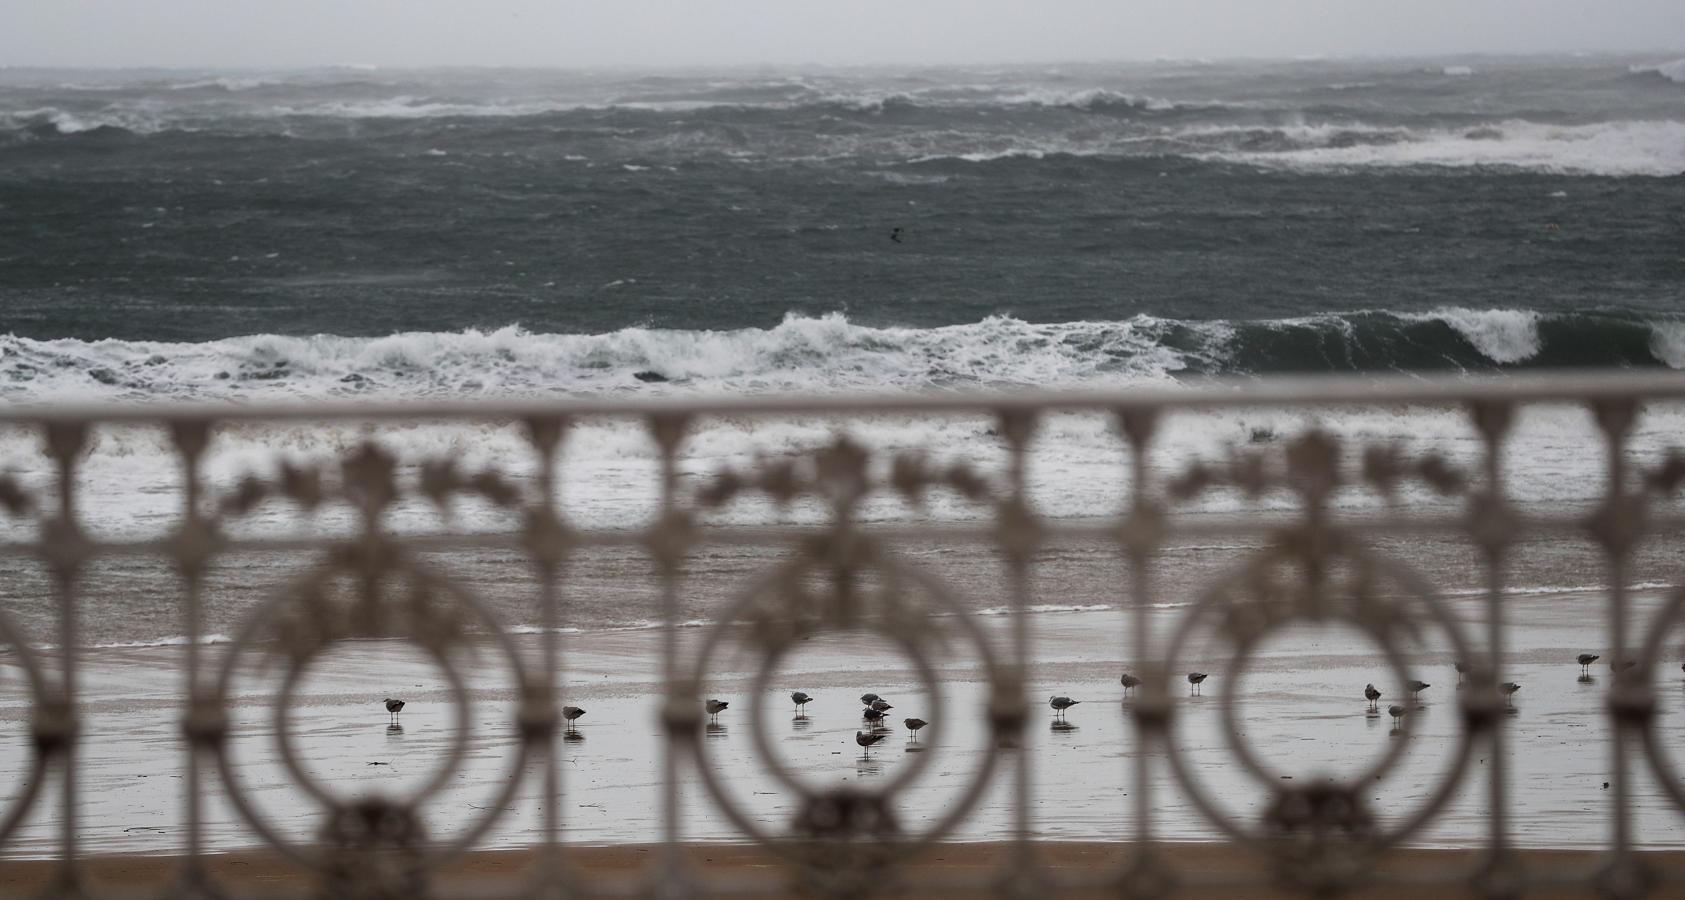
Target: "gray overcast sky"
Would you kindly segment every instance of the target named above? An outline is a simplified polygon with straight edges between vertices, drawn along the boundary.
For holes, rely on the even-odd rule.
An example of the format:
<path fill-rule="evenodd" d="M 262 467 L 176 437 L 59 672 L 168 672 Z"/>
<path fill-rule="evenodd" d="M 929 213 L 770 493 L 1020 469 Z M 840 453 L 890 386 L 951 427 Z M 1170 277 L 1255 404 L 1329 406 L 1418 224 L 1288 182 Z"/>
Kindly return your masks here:
<path fill-rule="evenodd" d="M 1509 53 L 1572 51 L 1669 51 L 1685 46 L 1685 0 L 1054 0 L 457 0 L 0 0 L 0 65 L 127 66 L 499 65 L 554 66 L 794 63 L 929 63 L 1183 57 Z"/>

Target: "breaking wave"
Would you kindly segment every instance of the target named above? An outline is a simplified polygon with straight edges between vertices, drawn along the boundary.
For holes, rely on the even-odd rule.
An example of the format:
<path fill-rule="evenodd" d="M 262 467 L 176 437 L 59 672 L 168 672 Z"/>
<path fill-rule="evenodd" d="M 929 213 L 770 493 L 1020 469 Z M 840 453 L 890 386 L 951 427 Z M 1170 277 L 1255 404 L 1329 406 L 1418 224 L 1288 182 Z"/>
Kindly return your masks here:
<path fill-rule="evenodd" d="M 1678 84 L 1685 84 L 1685 58 L 1666 63 L 1654 65 L 1633 65 L 1628 69 L 1633 75 L 1642 75 L 1657 76 L 1668 81 Z"/>
<path fill-rule="evenodd" d="M 1685 367 L 1685 321 L 1593 311 L 1564 314 L 1450 307 L 1424 312 L 1367 311 L 1267 320 L 1180 320 L 1141 315 L 1118 321 L 1040 323 L 996 315 L 975 323 L 928 328 L 867 326 L 836 313 L 815 317 L 791 314 L 774 327 L 719 330 L 628 328 L 601 334 L 538 334 L 513 326 L 492 331 L 416 332 L 377 337 L 259 335 L 198 343 L 55 340 L 0 336 L 0 395 L 14 402 L 177 399 L 238 401 L 330 397 L 531 397 L 655 392 L 758 393 L 1099 386 L 1166 381 L 1177 377 L 1291 372 L 1484 371 L 1517 366 L 1624 366 Z"/>

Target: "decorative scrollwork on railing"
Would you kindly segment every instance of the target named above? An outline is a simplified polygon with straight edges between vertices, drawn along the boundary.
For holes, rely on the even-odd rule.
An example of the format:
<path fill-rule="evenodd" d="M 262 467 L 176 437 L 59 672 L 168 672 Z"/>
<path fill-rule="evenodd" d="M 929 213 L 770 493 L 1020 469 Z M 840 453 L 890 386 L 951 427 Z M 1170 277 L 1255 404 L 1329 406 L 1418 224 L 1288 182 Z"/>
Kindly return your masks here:
<path fill-rule="evenodd" d="M 1426 873 L 1408 887 L 1453 881 L 1502 898 L 1537 883 L 1518 858 L 1510 807 L 1513 696 L 1509 568 L 1541 533 L 1591 558 L 1611 683 L 1577 682 L 1601 707 L 1616 752 L 1606 757 L 1609 835 L 1597 870 L 1556 880 L 1626 898 L 1675 882 L 1636 851 L 1634 774 L 1654 775 L 1659 805 L 1685 811 L 1685 789 L 1663 716 L 1671 644 L 1685 625 L 1685 588 L 1674 582 L 1635 601 L 1631 573 L 1655 543 L 1678 541 L 1685 454 L 1639 426 L 1648 404 L 1685 402 L 1685 382 L 1628 375 L 1583 384 L 1517 380 L 1194 388 L 1101 396 L 831 398 L 806 405 L 752 400 L 427 409 L 426 418 L 520 428 L 515 460 L 475 468 L 442 453 L 399 454 L 382 429 L 411 411 L 360 407 L 321 413 L 362 434 L 331 459 L 275 458 L 229 478 L 205 475 L 221 427 L 303 419 L 300 410 L 0 411 L 0 417 L 42 433 L 44 462 L 30 479 L 0 473 L 0 553 L 38 567 L 50 615 L 13 604 L 0 611 L 0 649 L 13 721 L 27 722 L 27 752 L 14 762 L 0 819 L 0 850 L 10 849 L 38 818 L 56 818 L 58 893 L 86 896 L 78 819 L 86 690 L 77 676 L 93 651 L 78 642 L 86 571 L 106 557 L 153 560 L 180 591 L 186 862 L 166 893 L 216 897 L 245 891 L 208 878 L 198 801 L 214 793 L 233 809 L 225 824 L 303 868 L 317 894 L 365 899 L 432 895 L 451 860 L 479 847 L 519 808 L 536 812 L 535 863 L 510 897 L 598 896 L 617 891 L 569 864 L 563 762 L 557 698 L 570 687 L 569 617 L 592 599 L 571 597 L 570 555 L 607 548 L 642 603 L 658 606 L 659 688 L 645 691 L 659 723 L 660 852 L 647 873 L 655 896 L 722 893 L 739 883 L 697 884 L 681 857 L 680 789 L 694 777 L 705 815 L 787 865 L 779 871 L 810 892 L 843 897 L 919 888 L 911 860 L 960 834 L 980 809 L 1002 818 L 1000 865 L 938 886 L 1024 897 L 1070 893 L 1158 898 L 1179 886 L 1236 886 L 1175 861 L 1155 827 L 1167 792 L 1187 800 L 1187 821 L 1268 861 L 1268 884 L 1323 896 L 1390 881 L 1386 855 L 1422 839 L 1478 781 L 1488 808 L 1471 869 Z M 1038 550 L 1059 538 L 1081 541 L 1127 573 L 1108 593 L 1092 655 L 1129 666 L 1125 705 L 1109 713 L 1127 737 L 1104 749 L 1134 778 L 1104 835 L 1132 840 L 1106 873 L 1052 870 L 1035 850 L 1038 747 L 1028 729 L 1030 687 L 1079 668 L 1037 669 Z M 887 778 L 857 777 L 844 788 L 790 764 L 768 727 L 777 678 L 803 650 L 839 637 L 883 649 L 938 715 L 970 728 L 931 727 Z M 1400 704 L 1395 728 L 1353 772 L 1289 770 L 1243 728 L 1246 680 L 1283 634 L 1324 626 L 1352 631 Z M 332 656 L 380 641 L 436 670 L 450 718 L 433 768 L 406 789 L 348 793 L 313 761 L 301 697 Z M 561 500 L 562 444 L 574 421 L 641 425 L 653 449 L 654 516 L 615 528 L 578 525 Z M 115 535 L 91 527 L 77 499 L 99 486 L 84 466 L 101 427 L 160 431 L 183 476 L 163 537 Z M 1124 505 L 1080 521 L 1035 506 L 1032 448 L 1068 416 L 1112 416 L 1122 460 L 1106 489 Z M 1596 444 L 1604 472 L 1573 507 L 1519 501 L 1507 453 L 1520 410 L 1567 402 Z M 833 419 L 836 436 L 816 448 L 717 467 L 686 455 L 687 442 L 715 416 L 739 421 L 774 416 Z M 1375 786 L 1405 775 L 1404 754 L 1427 738 L 1405 698 L 1422 655 L 1461 673 L 1444 757 L 1400 804 Z M 849 427 L 881 414 L 988 416 L 995 445 L 971 459 L 926 448 L 875 451 Z M 1309 426 L 1237 445 L 1208 441 L 1171 460 L 1163 450 L 1178 411 L 1304 409 Z M 725 775 L 703 719 L 704 686 L 737 677 L 750 725 L 745 755 L 779 797 L 762 803 Z M 279 587 L 232 587 L 240 602 L 230 638 L 206 651 L 207 572 L 228 554 L 292 553 Z M 507 754 L 471 814 L 441 810 L 486 726 L 480 672 L 500 680 Z M 1437 448 L 1340 423 L 1353 402 L 1451 408 L 1458 438 Z M 710 595 L 706 623 L 680 629 L 688 569 L 711 542 L 756 547 L 753 567 Z M 534 621 L 512 630 L 501 597 L 449 567 L 460 546 L 497 552 L 500 578 L 529 577 Z M 239 756 L 256 740 L 271 740 L 280 781 L 308 810 L 304 823 L 279 817 Z M 1212 774 L 1175 750 L 1197 728 L 1210 726 L 1252 806 L 1214 789 Z M 904 541 L 972 541 L 999 573 L 944 570 Z M 1461 584 L 1398 547 L 1418 534 L 1446 538 L 1470 567 Z M 1209 661 L 1222 667 L 1213 707 L 1171 696 L 1180 672 Z M 1166 572 L 1160 562 L 1208 535 L 1237 536 L 1222 561 Z M 802 515 L 735 532 L 729 521 L 762 503 Z M 944 806 L 908 809 L 911 791 L 944 796 Z M 992 590 L 988 610 L 961 590 Z M 965 689 L 945 666 L 965 659 Z"/>

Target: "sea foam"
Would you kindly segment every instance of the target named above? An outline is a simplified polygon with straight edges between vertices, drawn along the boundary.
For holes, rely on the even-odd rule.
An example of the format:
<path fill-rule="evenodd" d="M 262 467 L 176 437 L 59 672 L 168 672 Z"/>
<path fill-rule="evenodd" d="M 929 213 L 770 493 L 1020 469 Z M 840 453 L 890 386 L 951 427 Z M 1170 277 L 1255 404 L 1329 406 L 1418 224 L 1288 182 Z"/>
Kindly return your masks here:
<path fill-rule="evenodd" d="M 1538 312 L 1526 310 L 1479 310 L 1460 308 L 1443 308 L 1429 313 L 1400 316 L 1411 321 L 1441 321 L 1453 328 L 1485 356 L 1498 364 L 1515 364 L 1532 358 L 1540 352 L 1542 344 L 1539 328 L 1541 316 Z"/>

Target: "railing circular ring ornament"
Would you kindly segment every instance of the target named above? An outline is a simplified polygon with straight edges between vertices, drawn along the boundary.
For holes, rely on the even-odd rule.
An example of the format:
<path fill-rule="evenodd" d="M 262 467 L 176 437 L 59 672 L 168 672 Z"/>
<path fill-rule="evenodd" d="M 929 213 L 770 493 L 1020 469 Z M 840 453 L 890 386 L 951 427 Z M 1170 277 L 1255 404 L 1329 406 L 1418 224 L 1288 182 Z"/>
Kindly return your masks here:
<path fill-rule="evenodd" d="M 1662 657 L 1667 636 L 1685 615 L 1685 586 L 1675 588 L 1647 631 L 1647 637 L 1636 660 L 1638 665 L 1629 671 L 1616 673 L 1610 701 L 1617 729 L 1624 724 L 1636 723 L 1646 758 L 1658 782 L 1678 809 L 1685 809 L 1685 786 L 1677 766 L 1663 751 L 1663 736 L 1659 730 L 1659 717 L 1654 714 L 1655 680 L 1662 672 L 1659 662 Z"/>
<path fill-rule="evenodd" d="M 385 846 L 333 847 L 333 839 L 348 831 L 378 841 L 390 838 L 404 842 L 416 869 L 435 869 L 475 844 L 504 813 L 523 780 L 523 773 L 540 733 L 523 729 L 503 784 L 484 810 L 447 842 L 425 841 L 419 811 L 462 769 L 472 723 L 472 700 L 464 679 L 451 658 L 451 651 L 470 642 L 489 642 L 520 687 L 516 708 L 523 711 L 542 699 L 509 636 L 486 605 L 469 590 L 382 541 L 365 541 L 332 549 L 327 560 L 260 603 L 240 629 L 225 655 L 210 701 L 219 709 L 228 710 L 235 678 L 249 655 L 266 655 L 283 660 L 286 667 L 271 715 L 282 763 L 292 779 L 323 811 L 324 842 L 303 843 L 283 836 L 253 804 L 240 767 L 230 759 L 227 740 L 214 742 L 214 754 L 229 797 L 241 817 L 268 843 L 298 863 L 318 870 L 326 866 L 336 850 L 399 849 Z M 293 735 L 290 704 L 311 664 L 327 651 L 351 639 L 400 638 L 419 648 L 445 678 L 454 712 L 454 732 L 445 758 L 425 784 L 401 797 L 351 800 L 336 795 L 307 771 Z M 381 589 L 401 579 L 404 599 L 448 615 L 430 628 L 406 632 L 402 616 L 393 619 Z M 330 586 L 337 577 L 358 576 L 370 588 L 347 603 L 334 599 Z M 364 626 L 351 631 L 320 622 L 341 613 Z M 280 635 L 290 614 L 303 614 L 309 627 Z M 477 634 L 465 635 L 467 625 L 477 626 Z"/>
<path fill-rule="evenodd" d="M 1339 624 L 1351 626 L 1377 644 L 1401 688 L 1410 673 L 1400 639 L 1432 626 L 1447 637 L 1457 660 L 1475 660 L 1463 631 L 1430 584 L 1403 565 L 1368 552 L 1333 529 L 1319 529 L 1314 543 L 1290 539 L 1274 544 L 1213 582 L 1182 618 L 1166 651 L 1166 673 L 1182 672 L 1180 662 L 1193 640 L 1207 624 L 1234 649 L 1222 672 L 1231 683 L 1239 683 L 1261 641 L 1282 630 L 1301 624 Z M 1377 780 L 1394 771 L 1410 740 L 1409 726 L 1377 761 L 1355 776 L 1289 784 L 1265 763 L 1242 735 L 1235 691 L 1224 690 L 1219 699 L 1226 743 L 1259 788 L 1272 798 L 1258 826 L 1243 827 L 1213 799 L 1180 753 L 1165 754 L 1174 776 L 1196 808 L 1220 831 L 1280 862 L 1284 872 L 1309 887 L 1334 885 L 1361 875 L 1371 858 L 1417 833 L 1448 802 L 1468 770 L 1476 735 L 1474 728 L 1461 727 L 1450 767 L 1424 802 L 1401 821 L 1386 827 L 1369 811 L 1363 798 Z M 1484 712 L 1492 675 L 1481 670 L 1461 699 L 1464 716 Z M 1292 590 L 1259 596 L 1255 585 L 1280 585 L 1277 569 L 1284 565 L 1303 564 Z M 1372 588 L 1383 579 L 1403 587 L 1403 598 L 1381 596 Z M 1342 583 L 1326 571 L 1337 562 L 1351 567 L 1354 576 Z M 1165 738 L 1174 748 L 1176 715 L 1169 716 Z M 1321 551 L 1312 566 L 1302 550 L 1317 545 Z M 1316 579 L 1302 577 L 1306 570 L 1323 573 Z"/>
<path fill-rule="evenodd" d="M 853 556 L 846 571 L 855 592 L 863 576 L 877 575 L 883 582 L 859 615 L 838 611 L 849 604 L 832 598 L 807 611 L 788 601 L 786 589 L 815 574 L 840 574 L 822 552 L 807 552 L 748 584 L 714 621 L 698 650 L 688 684 L 701 685 L 723 646 L 734 633 L 748 632 L 761 651 L 751 690 L 749 715 L 755 750 L 763 766 L 787 792 L 799 798 L 804 813 L 817 809 L 846 813 L 847 809 L 871 811 L 870 822 L 893 823 L 891 800 L 927 770 L 943 745 L 942 728 L 933 729 L 924 751 L 892 779 L 872 790 L 821 791 L 788 773 L 767 735 L 765 706 L 780 662 L 809 637 L 825 633 L 860 632 L 878 635 L 906 655 L 934 709 L 944 709 L 940 677 L 930 659 L 930 643 L 938 638 L 936 624 L 953 629 L 983 666 L 989 682 L 990 710 L 1023 704 L 1015 682 L 1007 678 L 989 639 L 939 580 L 857 536 L 851 536 Z M 873 867 L 910 855 L 951 833 L 982 797 L 1001 755 L 996 727 L 990 734 L 981 759 L 944 816 L 917 833 L 909 834 L 891 826 L 881 830 L 853 830 L 843 821 L 830 833 L 803 833 L 793 826 L 790 834 L 774 834 L 753 820 L 705 761 L 706 751 L 698 748 L 698 774 L 709 796 L 734 825 L 757 842 L 800 864 L 822 867 L 845 859 L 826 855 L 845 845 L 865 851 L 845 861 L 847 865 Z M 906 596 L 911 586 L 930 598 L 932 608 L 922 609 Z M 698 702 L 699 698 L 681 697 L 678 702 Z"/>
<path fill-rule="evenodd" d="M 46 681 L 36 652 L 8 616 L 0 611 L 0 644 L 9 644 L 13 649 L 16 665 L 22 670 L 28 689 L 34 724 L 30 742 L 29 761 L 19 793 L 7 811 L 0 818 L 0 847 L 9 845 L 11 837 L 32 808 L 45 779 L 49 761 L 58 749 L 44 732 L 74 727 L 69 703 L 56 703 Z M 63 721 L 43 722 L 43 716 L 59 716 Z"/>

